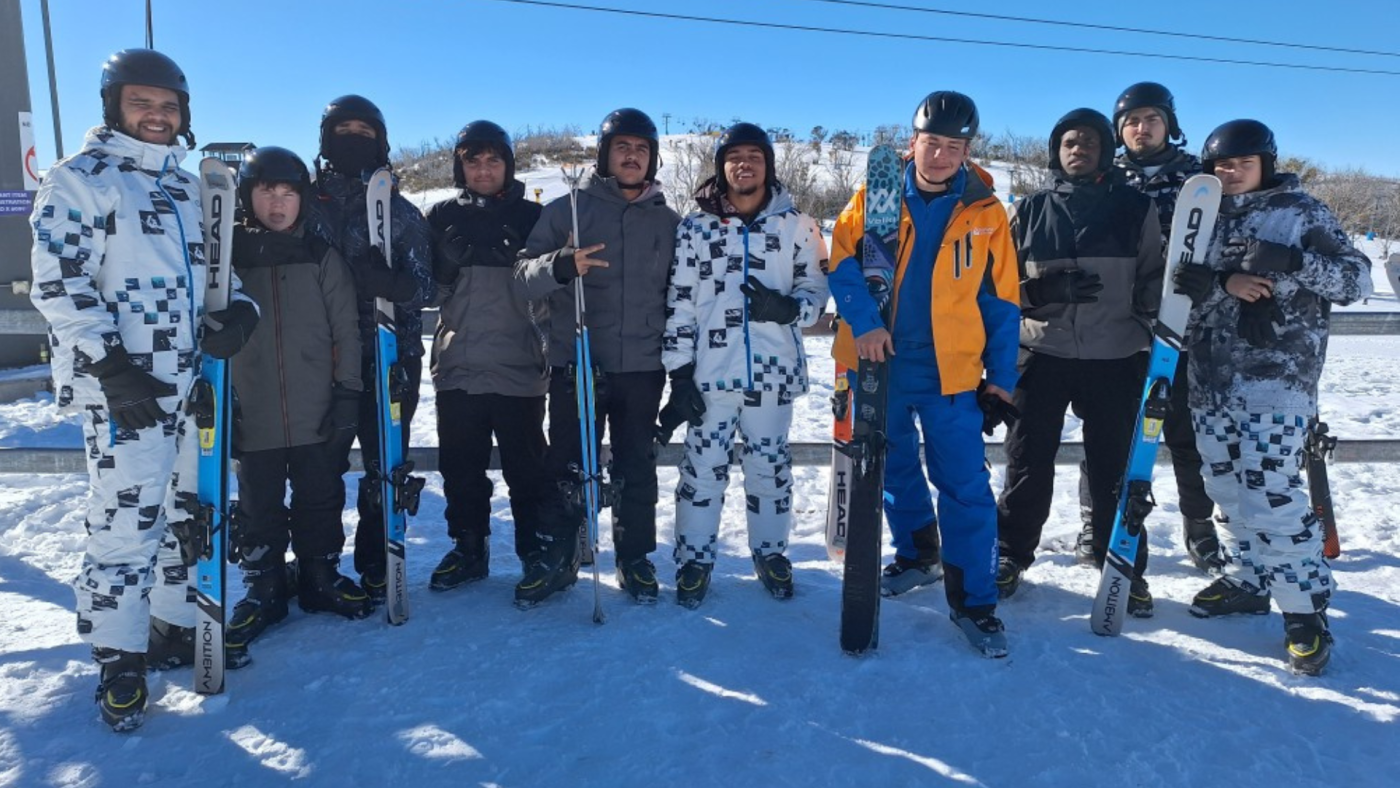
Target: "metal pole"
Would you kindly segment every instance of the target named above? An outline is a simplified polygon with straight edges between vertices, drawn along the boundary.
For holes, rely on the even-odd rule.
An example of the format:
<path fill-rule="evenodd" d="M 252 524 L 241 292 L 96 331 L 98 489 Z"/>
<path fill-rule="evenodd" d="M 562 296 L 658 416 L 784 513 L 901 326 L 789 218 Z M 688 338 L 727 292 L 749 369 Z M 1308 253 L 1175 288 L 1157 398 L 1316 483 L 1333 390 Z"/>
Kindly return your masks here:
<path fill-rule="evenodd" d="M 59 99 L 57 91 L 48 0 L 42 0 L 41 5 L 42 19 L 51 102 L 52 119 L 55 142 L 56 160 L 64 158 L 64 154 L 60 115 Z"/>
<path fill-rule="evenodd" d="M 152 5 L 151 0 L 146 0 L 146 48 L 150 49 L 154 49 L 153 38 Z"/>

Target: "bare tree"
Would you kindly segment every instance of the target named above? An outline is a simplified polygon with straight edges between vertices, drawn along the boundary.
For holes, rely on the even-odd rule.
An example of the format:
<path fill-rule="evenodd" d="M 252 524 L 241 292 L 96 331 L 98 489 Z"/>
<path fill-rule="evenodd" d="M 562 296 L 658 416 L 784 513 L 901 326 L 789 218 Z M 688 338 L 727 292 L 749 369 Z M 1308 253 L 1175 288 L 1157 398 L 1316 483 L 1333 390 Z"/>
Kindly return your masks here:
<path fill-rule="evenodd" d="M 713 153 L 713 141 L 707 136 L 689 136 L 667 141 L 661 151 L 665 166 L 662 181 L 666 198 L 671 207 L 683 215 L 697 209 L 693 195 L 703 182 L 714 174 Z"/>

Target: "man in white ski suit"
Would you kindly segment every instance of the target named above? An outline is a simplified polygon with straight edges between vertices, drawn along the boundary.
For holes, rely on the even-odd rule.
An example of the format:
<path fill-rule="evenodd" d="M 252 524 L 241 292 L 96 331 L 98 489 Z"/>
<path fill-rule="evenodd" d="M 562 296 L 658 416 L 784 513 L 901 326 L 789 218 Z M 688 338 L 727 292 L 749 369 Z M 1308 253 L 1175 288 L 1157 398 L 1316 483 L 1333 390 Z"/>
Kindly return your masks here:
<path fill-rule="evenodd" d="M 672 379 L 672 395 L 662 425 L 689 416 L 676 496 L 675 559 L 678 565 L 678 602 L 688 607 L 699 606 L 717 555 L 716 542 L 737 429 L 745 438 L 742 452 L 749 544 L 757 574 L 776 599 L 792 595 L 791 567 L 784 555 L 792 521 L 791 454 L 788 439 L 794 399 L 809 389 L 800 328 L 814 324 L 828 297 L 826 281 L 827 249 L 814 219 L 798 211 L 784 187 L 775 179 L 773 148 L 764 130 L 752 124 L 739 122 L 718 138 L 715 176 L 701 186 L 696 196 L 701 209 L 687 216 L 677 229 L 676 252 L 669 283 L 662 360 Z"/>
<path fill-rule="evenodd" d="M 224 329 L 201 331 L 207 274 L 199 180 L 178 166 L 187 152 L 175 139 L 189 134 L 188 96 L 183 75 L 167 57 L 151 50 L 125 50 L 114 55 L 103 70 L 104 124 L 88 132 L 82 151 L 53 165 L 36 197 L 33 215 L 33 303 L 49 323 L 54 383 L 59 411 L 80 416 L 90 482 L 85 519 L 88 536 L 83 564 L 75 584 L 78 632 L 103 668 L 103 685 L 107 688 L 118 663 L 127 674 L 146 669 L 145 652 L 173 628 L 181 629 L 189 654 L 163 655 L 177 665 L 193 660 L 194 594 L 176 535 L 189 525 L 196 507 L 196 427 L 184 410 L 204 351 L 225 358 L 240 348 L 257 319 L 257 308 L 233 278 L 231 308 L 211 317 L 223 318 Z M 130 674 L 130 701 L 107 720 L 120 731 L 136 727 L 145 704 L 144 687 Z"/>

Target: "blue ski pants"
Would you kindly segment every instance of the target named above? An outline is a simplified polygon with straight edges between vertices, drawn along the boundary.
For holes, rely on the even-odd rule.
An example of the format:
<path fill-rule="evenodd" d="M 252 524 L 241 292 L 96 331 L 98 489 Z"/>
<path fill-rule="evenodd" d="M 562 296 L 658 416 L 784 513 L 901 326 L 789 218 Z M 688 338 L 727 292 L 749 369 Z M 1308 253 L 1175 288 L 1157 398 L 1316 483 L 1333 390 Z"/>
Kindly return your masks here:
<path fill-rule="evenodd" d="M 947 595 L 951 608 L 960 609 L 994 607 L 998 598 L 995 582 L 997 558 L 997 517 L 981 430 L 983 416 L 973 391 L 950 396 L 943 395 L 937 375 L 925 365 L 903 364 L 896 356 L 891 366 L 887 424 L 888 445 L 885 478 L 885 512 L 897 553 L 907 558 L 918 558 L 913 533 L 936 520 L 941 536 Z M 938 492 L 936 518 L 930 483 Z M 920 429 L 923 437 L 923 463 L 920 457 Z"/>

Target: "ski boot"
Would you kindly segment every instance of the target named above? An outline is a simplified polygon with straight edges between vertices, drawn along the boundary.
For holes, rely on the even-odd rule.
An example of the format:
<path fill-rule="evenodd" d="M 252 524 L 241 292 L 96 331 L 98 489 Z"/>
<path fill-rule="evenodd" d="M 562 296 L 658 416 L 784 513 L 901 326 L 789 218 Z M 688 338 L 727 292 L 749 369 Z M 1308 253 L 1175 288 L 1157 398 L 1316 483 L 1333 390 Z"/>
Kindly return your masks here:
<path fill-rule="evenodd" d="M 677 603 L 688 609 L 697 609 L 705 598 L 709 587 L 713 565 L 692 560 L 686 563 L 678 569 L 676 577 L 677 595 Z"/>
<path fill-rule="evenodd" d="M 136 730 L 143 724 L 148 697 L 145 675 L 146 671 L 146 655 L 103 648 L 94 648 L 93 653 L 94 659 L 100 664 L 101 676 L 96 698 L 99 705 L 102 719 L 116 732 L 128 732 Z"/>
<path fill-rule="evenodd" d="M 1022 576 L 1025 570 L 1010 558 L 1002 557 L 998 559 L 997 575 L 995 580 L 999 599 L 1008 599 L 1014 596 L 1019 587 Z"/>
<path fill-rule="evenodd" d="M 469 537 L 456 540 L 453 549 L 447 553 L 432 574 L 429 588 L 434 591 L 445 591 L 489 577 L 489 538 L 481 537 Z"/>
<path fill-rule="evenodd" d="M 278 561 L 259 569 L 244 565 L 244 580 L 247 591 L 244 598 L 235 605 L 226 632 L 226 666 L 230 669 L 243 668 L 252 661 L 247 649 L 249 644 L 271 626 L 285 619 L 288 613 L 286 570 L 282 562 Z"/>
<path fill-rule="evenodd" d="M 784 555 L 777 553 L 762 555 L 755 552 L 753 558 L 756 574 L 766 589 L 775 599 L 782 600 L 792 599 L 794 593 L 792 569 L 790 561 Z"/>
<path fill-rule="evenodd" d="M 1093 530 L 1091 521 L 1086 520 L 1075 538 L 1074 555 L 1076 563 L 1083 566 L 1097 566 L 1099 562 L 1094 555 L 1093 544 Z"/>
<path fill-rule="evenodd" d="M 980 609 L 959 610 L 955 609 L 950 612 L 950 618 L 954 624 L 958 626 L 971 645 L 988 658 L 1005 658 L 1008 653 L 1008 648 L 1004 625 L 994 614 L 992 609 Z"/>
<path fill-rule="evenodd" d="M 1210 518 L 1192 518 L 1183 516 L 1183 542 L 1193 563 L 1200 572 L 1219 575 L 1224 567 L 1224 560 L 1214 521 Z"/>
<path fill-rule="evenodd" d="M 195 659 L 195 631 L 193 627 L 183 627 L 152 617 L 150 623 L 146 656 L 146 665 L 148 670 L 155 671 L 168 670 L 193 664 Z"/>
<path fill-rule="evenodd" d="M 298 605 L 306 613 L 323 612 L 333 613 L 352 620 L 366 618 L 372 613 L 374 606 L 369 597 L 355 582 L 338 572 L 339 558 L 313 558 L 300 561 Z"/>
<path fill-rule="evenodd" d="M 1151 618 L 1154 614 L 1154 602 L 1147 581 L 1139 577 L 1132 579 L 1126 609 L 1128 615 L 1137 618 Z"/>
<path fill-rule="evenodd" d="M 943 578 L 944 572 L 940 561 L 936 558 L 931 561 L 911 559 L 896 555 L 894 560 L 883 569 L 880 584 L 880 595 L 886 597 L 894 597 L 921 587 L 935 584 Z"/>
<path fill-rule="evenodd" d="M 620 587 L 640 605 L 654 605 L 658 596 L 658 586 L 654 565 L 646 556 L 630 559 L 619 559 L 616 570 L 617 580 Z"/>
<path fill-rule="evenodd" d="M 1225 576 L 1217 579 L 1194 597 L 1188 612 L 1199 618 L 1205 618 L 1236 614 L 1267 615 L 1270 611 L 1271 594 Z"/>
<path fill-rule="evenodd" d="M 580 558 L 578 549 L 579 541 L 571 531 L 566 535 L 549 536 L 540 534 L 545 547 L 528 557 L 526 572 L 515 588 L 514 597 L 516 606 L 521 609 L 528 609 L 539 604 L 555 593 L 571 587 L 577 582 Z"/>
<path fill-rule="evenodd" d="M 1285 642 L 1291 671 L 1297 675 L 1319 676 L 1330 660 L 1330 655 L 1333 638 L 1328 628 L 1325 614 L 1320 612 L 1307 614 L 1287 613 L 1283 614 L 1286 635 Z"/>
<path fill-rule="evenodd" d="M 362 572 L 359 584 L 360 589 L 370 602 L 371 606 L 378 607 L 387 603 L 387 571 L 385 567 L 371 567 Z"/>

